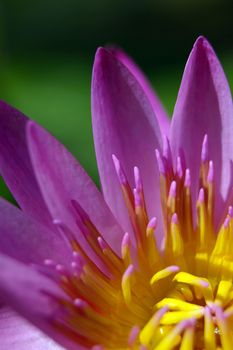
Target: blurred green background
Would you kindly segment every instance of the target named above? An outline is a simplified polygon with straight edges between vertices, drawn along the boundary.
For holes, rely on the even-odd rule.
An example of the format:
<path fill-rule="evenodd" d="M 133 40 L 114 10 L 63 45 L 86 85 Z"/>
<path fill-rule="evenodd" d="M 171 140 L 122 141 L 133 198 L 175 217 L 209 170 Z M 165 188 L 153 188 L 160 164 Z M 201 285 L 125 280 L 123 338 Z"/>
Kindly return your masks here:
<path fill-rule="evenodd" d="M 79 160 L 97 183 L 98 177 L 92 139 L 90 108 L 90 87 L 92 63 L 97 46 L 111 43 L 120 45 L 131 55 L 147 74 L 170 114 L 172 113 L 184 65 L 195 39 L 201 34 L 205 35 L 213 45 L 221 60 L 231 85 L 233 87 L 233 28 L 232 23 L 233 1 L 229 0 L 146 0 L 142 1 L 136 0 L 96 0 L 91 1 L 77 0 L 0 0 L 0 62 L 1 66 L 0 97 L 43 125 L 64 143 Z M 2 192 L 6 195 L 5 190 L 1 184 Z"/>

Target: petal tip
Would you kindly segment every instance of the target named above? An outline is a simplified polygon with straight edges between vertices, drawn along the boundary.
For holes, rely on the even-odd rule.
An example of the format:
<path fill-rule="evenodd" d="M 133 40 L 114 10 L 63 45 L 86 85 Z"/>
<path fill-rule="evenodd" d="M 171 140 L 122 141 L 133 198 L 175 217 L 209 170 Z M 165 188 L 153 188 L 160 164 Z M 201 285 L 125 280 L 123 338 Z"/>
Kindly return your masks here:
<path fill-rule="evenodd" d="M 209 44 L 208 40 L 202 35 L 200 35 L 196 40 L 194 44 L 194 46 L 202 46 L 206 44 Z"/>
<path fill-rule="evenodd" d="M 212 47 L 208 40 L 203 36 L 199 36 L 195 42 L 193 48 L 193 52 L 195 52 L 199 55 L 207 56 L 208 58 L 208 55 L 215 55 Z"/>
<path fill-rule="evenodd" d="M 102 63 L 104 59 L 108 56 L 109 56 L 109 54 L 108 50 L 107 50 L 103 47 L 98 47 L 95 55 L 94 64 L 94 69 L 98 64 Z"/>
<path fill-rule="evenodd" d="M 100 86 L 102 86 L 103 81 L 108 78 L 108 74 L 105 73 L 109 71 L 109 69 L 111 70 L 112 65 L 113 64 L 109 63 L 109 59 L 110 53 L 105 48 L 101 47 L 99 47 L 96 52 L 93 66 L 92 77 L 92 95 L 97 91 L 98 91 Z"/>

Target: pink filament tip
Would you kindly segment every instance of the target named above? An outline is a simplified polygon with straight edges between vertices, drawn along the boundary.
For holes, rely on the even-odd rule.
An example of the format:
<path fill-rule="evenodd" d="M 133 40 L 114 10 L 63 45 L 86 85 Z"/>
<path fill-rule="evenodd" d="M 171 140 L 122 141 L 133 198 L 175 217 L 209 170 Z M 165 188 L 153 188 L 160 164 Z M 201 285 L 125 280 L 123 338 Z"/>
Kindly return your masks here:
<path fill-rule="evenodd" d="M 176 181 L 172 181 L 170 187 L 169 193 L 169 197 L 176 197 Z"/>
<path fill-rule="evenodd" d="M 226 230 L 229 226 L 230 220 L 228 216 L 224 221 L 224 227 Z"/>
<path fill-rule="evenodd" d="M 203 203 L 204 203 L 205 196 L 204 191 L 204 190 L 202 187 L 199 192 L 198 198 L 198 202 Z"/>
<path fill-rule="evenodd" d="M 73 269 L 77 269 L 78 267 L 78 266 L 77 262 L 73 261 L 72 263 L 71 261 L 71 268 Z"/>
<path fill-rule="evenodd" d="M 147 227 L 151 229 L 155 230 L 157 226 L 157 218 L 156 217 L 152 217 L 149 222 Z"/>
<path fill-rule="evenodd" d="M 72 254 L 74 259 L 79 259 L 80 255 L 77 251 L 73 251 Z"/>
<path fill-rule="evenodd" d="M 44 265 L 49 266 L 55 266 L 55 262 L 53 260 L 49 259 L 45 259 L 44 261 Z"/>
<path fill-rule="evenodd" d="M 213 161 L 210 161 L 209 163 L 209 167 L 208 171 L 207 180 L 209 183 L 212 183 L 214 178 L 214 170 Z"/>
<path fill-rule="evenodd" d="M 129 232 L 126 232 L 123 237 L 122 242 L 122 248 L 127 246 L 128 248 L 130 245 L 130 237 L 128 233 Z"/>
<path fill-rule="evenodd" d="M 142 182 L 139 169 L 136 165 L 134 168 L 134 173 L 135 185 L 137 190 L 142 190 Z"/>
<path fill-rule="evenodd" d="M 202 145 L 201 158 L 202 161 L 205 162 L 208 160 L 208 136 L 209 135 L 205 134 Z"/>
<path fill-rule="evenodd" d="M 228 214 L 232 219 L 233 217 L 233 207 L 231 206 L 229 206 L 228 210 Z"/>
<path fill-rule="evenodd" d="M 187 327 L 191 327 L 191 328 L 195 326 L 196 322 L 196 319 L 195 318 L 191 318 L 187 320 Z"/>
<path fill-rule="evenodd" d="M 174 272 L 179 272 L 180 271 L 180 267 L 176 265 L 172 265 L 168 267 L 169 271 Z"/>
<path fill-rule="evenodd" d="M 86 308 L 88 305 L 85 301 L 79 298 L 78 298 L 73 301 L 75 302 L 73 302 L 76 307 L 82 310 Z"/>
<path fill-rule="evenodd" d="M 104 250 L 108 248 L 108 246 L 106 242 L 105 242 L 103 238 L 99 236 L 97 239 L 100 247 L 103 251 Z"/>
<path fill-rule="evenodd" d="M 113 154 L 112 153 L 112 158 L 116 172 L 119 180 L 121 184 L 125 185 L 127 182 L 125 175 L 121 166 L 120 162 L 117 157 Z"/>
<path fill-rule="evenodd" d="M 123 277 L 125 278 L 130 277 L 133 273 L 135 269 L 133 265 L 131 263 L 125 271 Z"/>
<path fill-rule="evenodd" d="M 53 221 L 52 221 L 54 225 L 57 225 L 58 226 L 62 224 L 62 221 L 59 219 L 53 219 Z"/>
<path fill-rule="evenodd" d="M 182 178 L 183 174 L 182 163 L 181 164 L 181 159 L 178 155 L 177 160 L 177 162 L 176 171 L 179 178 Z"/>
<path fill-rule="evenodd" d="M 57 269 L 55 270 L 62 273 L 65 272 L 65 267 L 63 265 L 59 264 L 57 264 L 55 268 Z"/>
<path fill-rule="evenodd" d="M 190 169 L 186 169 L 185 174 L 184 186 L 189 188 L 191 186 L 191 182 Z"/>
<path fill-rule="evenodd" d="M 137 326 L 134 326 L 131 330 L 129 335 L 128 342 L 128 346 L 131 347 L 133 346 L 139 334 L 140 330 L 141 329 Z"/>
<path fill-rule="evenodd" d="M 211 306 L 211 309 L 212 313 L 215 313 L 216 317 L 219 321 L 224 322 L 226 318 L 226 317 L 222 309 L 223 308 L 219 306 L 215 303 L 214 302 Z"/>
<path fill-rule="evenodd" d="M 178 224 L 178 217 L 176 213 L 175 212 L 172 216 L 171 221 L 172 224 Z"/>
<path fill-rule="evenodd" d="M 200 285 L 204 288 L 208 288 L 209 287 L 209 283 L 210 282 L 206 281 L 201 280 L 200 283 Z"/>
<path fill-rule="evenodd" d="M 156 149 L 155 152 L 158 166 L 159 170 L 160 173 L 164 175 L 166 175 L 166 169 L 164 161 L 162 158 L 160 153 L 158 149 Z"/>
<path fill-rule="evenodd" d="M 188 319 L 181 321 L 178 325 L 179 328 L 182 329 L 186 329 L 194 326 L 195 319 Z"/>
<path fill-rule="evenodd" d="M 80 264 L 75 261 L 74 260 L 71 264 L 71 268 L 73 272 L 73 276 L 79 277 L 80 275 L 83 271 L 83 265 Z"/>
<path fill-rule="evenodd" d="M 77 265 L 78 266 L 82 268 L 85 264 L 85 260 L 78 252 L 74 251 L 73 252 L 73 257 L 75 261 L 75 262 Z"/>

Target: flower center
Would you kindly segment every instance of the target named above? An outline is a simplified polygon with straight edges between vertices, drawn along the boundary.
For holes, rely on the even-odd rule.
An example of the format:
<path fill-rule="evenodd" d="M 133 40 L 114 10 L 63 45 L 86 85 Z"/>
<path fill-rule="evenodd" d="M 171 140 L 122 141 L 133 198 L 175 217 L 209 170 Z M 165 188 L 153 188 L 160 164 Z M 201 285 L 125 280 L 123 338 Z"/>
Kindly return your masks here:
<path fill-rule="evenodd" d="M 173 349 L 187 350 L 192 349 L 220 349 L 231 350 L 233 346 L 233 287 L 232 283 L 233 269 L 233 211 L 230 206 L 225 220 L 218 232 L 215 231 L 213 220 L 214 210 L 214 175 L 213 162 L 208 160 L 208 139 L 205 135 L 201 156 L 199 195 L 196 204 L 196 215 L 194 220 L 192 203 L 190 171 L 184 167 L 181 156 L 177 158 L 176 172 L 173 169 L 169 144 L 165 139 L 165 149 L 163 155 L 156 151 L 160 175 L 161 202 L 164 222 L 164 237 L 162 249 L 158 249 L 155 238 L 157 222 L 156 218 L 148 219 L 142 181 L 137 166 L 134 170 L 135 180 L 135 189 L 131 189 L 119 160 L 113 155 L 113 159 L 134 233 L 134 243 L 127 232 L 122 241 L 121 258 L 117 255 L 103 238 L 88 216 L 76 201 L 72 201 L 77 215 L 77 223 L 86 240 L 105 268 L 105 272 L 93 262 L 69 229 L 60 222 L 56 223 L 73 248 L 73 260 L 70 270 L 49 260 L 44 261 L 56 272 L 54 276 L 68 297 L 57 301 L 65 311 L 53 321 L 54 327 L 77 343 L 97 350 L 104 349 L 166 350 Z"/>

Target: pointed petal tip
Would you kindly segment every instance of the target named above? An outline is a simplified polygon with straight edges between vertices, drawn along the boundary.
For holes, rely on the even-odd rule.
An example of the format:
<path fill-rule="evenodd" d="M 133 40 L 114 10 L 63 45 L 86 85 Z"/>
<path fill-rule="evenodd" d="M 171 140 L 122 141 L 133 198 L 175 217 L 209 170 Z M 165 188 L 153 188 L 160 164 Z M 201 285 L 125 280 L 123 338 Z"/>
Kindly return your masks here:
<path fill-rule="evenodd" d="M 201 45 L 206 42 L 208 43 L 208 40 L 204 37 L 206 36 L 200 35 L 199 35 L 196 40 L 194 44 L 195 45 Z"/>
<path fill-rule="evenodd" d="M 213 48 L 209 41 L 203 36 L 199 36 L 196 40 L 193 46 L 193 50 L 192 51 L 193 53 L 197 53 L 199 55 L 203 55 L 208 57 L 208 55 L 214 55 L 215 57 L 215 53 Z"/>
<path fill-rule="evenodd" d="M 194 43 L 193 47 L 198 49 L 208 47 L 208 46 L 210 47 L 211 46 L 208 40 L 202 35 L 200 35 L 196 40 Z"/>
<path fill-rule="evenodd" d="M 95 57 L 98 57 L 102 55 L 106 50 L 104 47 L 101 46 L 97 48 L 95 55 Z"/>
<path fill-rule="evenodd" d="M 98 47 L 95 54 L 94 63 L 93 68 L 95 69 L 97 65 L 98 67 L 110 54 L 108 50 L 103 47 Z"/>
<path fill-rule="evenodd" d="M 108 81 L 108 77 L 111 76 L 112 70 L 114 70 L 114 60 L 116 60 L 112 54 L 108 52 L 109 51 L 102 47 L 99 47 L 96 52 L 92 71 L 92 82 L 91 91 L 92 99 L 91 97 L 92 111 L 92 118 L 95 118 L 96 110 L 97 109 L 98 111 L 99 105 L 99 99 L 105 99 L 104 86 L 105 88 L 106 83 L 104 82 Z M 101 97 L 103 93 L 104 95 L 103 97 Z"/>

